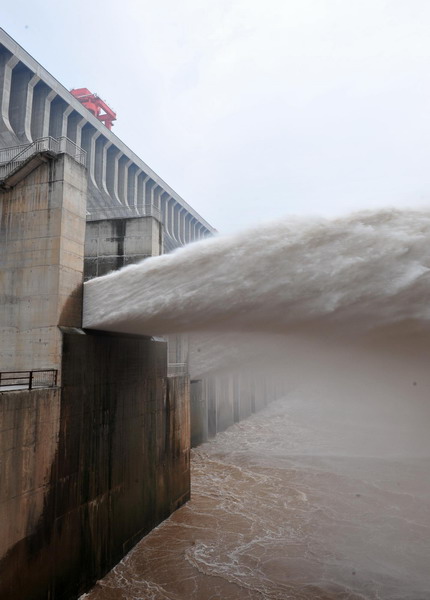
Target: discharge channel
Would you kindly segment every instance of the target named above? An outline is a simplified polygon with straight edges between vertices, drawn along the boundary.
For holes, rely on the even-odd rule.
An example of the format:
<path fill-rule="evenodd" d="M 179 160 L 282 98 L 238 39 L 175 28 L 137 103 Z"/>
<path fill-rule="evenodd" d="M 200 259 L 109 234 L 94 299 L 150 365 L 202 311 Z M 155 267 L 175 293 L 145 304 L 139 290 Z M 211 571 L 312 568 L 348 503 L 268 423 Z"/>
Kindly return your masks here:
<path fill-rule="evenodd" d="M 238 599 L 359 600 L 428 600 L 430 596 L 430 332 L 430 212 L 387 210 L 362 213 L 339 219 L 285 220 L 234 236 L 200 242 L 170 255 L 148 260 L 85 285 L 85 325 L 109 330 L 152 334 L 190 331 L 195 336 L 191 370 L 198 376 L 229 367 L 246 368 L 254 361 L 263 372 L 283 373 L 286 383 L 286 397 L 192 451 L 192 500 L 150 534 L 86 596 L 87 600 L 234 600 Z"/>

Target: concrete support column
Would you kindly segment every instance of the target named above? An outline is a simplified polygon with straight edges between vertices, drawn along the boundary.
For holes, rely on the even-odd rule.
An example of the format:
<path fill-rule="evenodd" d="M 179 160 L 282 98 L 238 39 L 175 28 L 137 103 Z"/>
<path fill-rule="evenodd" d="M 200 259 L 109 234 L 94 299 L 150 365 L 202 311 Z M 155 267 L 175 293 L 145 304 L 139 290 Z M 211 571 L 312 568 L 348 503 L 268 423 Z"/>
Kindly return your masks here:
<path fill-rule="evenodd" d="M 83 117 L 77 122 L 76 127 L 76 136 L 75 140 L 74 140 L 77 145 L 77 146 L 82 147 L 82 132 L 83 128 L 87 122 L 87 120 Z"/>
<path fill-rule="evenodd" d="M 85 168 L 65 154 L 40 165 L 13 188 L 3 193 L 0 205 L 0 270 L 2 274 L 2 284 L 0 291 L 0 362 L 3 370 L 60 369 L 61 359 L 61 333 L 57 326 L 80 327 L 82 306 L 81 289 L 83 273 L 87 179 Z"/>
<path fill-rule="evenodd" d="M 79 142 L 82 128 L 86 121 L 81 115 L 74 110 L 72 110 L 67 122 L 67 129 L 66 136 L 72 141 L 79 145 L 77 140 L 78 138 L 78 129 L 79 131 Z"/>
<path fill-rule="evenodd" d="M 107 183 L 107 172 L 108 156 L 108 152 L 112 145 L 112 142 L 108 141 L 103 136 L 103 143 L 101 143 L 102 148 L 101 149 L 101 154 L 100 158 L 101 162 L 101 188 L 108 196 L 109 194 Z"/>
<path fill-rule="evenodd" d="M 107 166 L 106 177 L 107 187 L 109 195 L 121 205 L 121 201 L 118 195 L 118 166 L 119 160 L 122 156 L 122 152 L 115 146 L 111 145 L 107 153 Z"/>
<path fill-rule="evenodd" d="M 5 145 L 9 144 L 13 145 L 17 141 L 9 119 L 11 94 L 12 74 L 14 68 L 19 62 L 18 58 L 14 56 L 10 56 L 6 53 L 1 53 L 0 58 L 1 61 L 0 66 L 0 138 L 5 139 L 6 143 Z"/>
<path fill-rule="evenodd" d="M 95 175 L 96 165 L 96 153 L 97 139 L 101 136 L 101 132 L 95 130 L 95 131 L 91 138 L 90 143 L 90 152 L 88 157 L 87 155 L 87 166 L 90 177 L 94 185 L 98 187 Z"/>
<path fill-rule="evenodd" d="M 137 175 L 136 205 L 136 207 L 140 215 L 142 215 L 145 213 L 146 191 L 146 185 L 149 180 L 149 176 L 142 171 Z"/>
<path fill-rule="evenodd" d="M 33 101 L 31 121 L 31 131 L 32 139 L 35 140 L 49 135 L 50 112 L 51 104 L 57 94 L 52 90 L 43 82 L 39 82 L 35 87 L 33 93 Z"/>
<path fill-rule="evenodd" d="M 137 180 L 138 174 L 142 172 L 131 160 L 130 165 L 127 170 L 127 188 L 126 192 L 127 196 L 127 202 L 129 206 L 133 208 L 137 211 L 136 201 L 137 197 Z"/>
<path fill-rule="evenodd" d="M 102 135 L 97 137 L 95 144 L 94 159 L 94 175 L 96 182 L 97 186 L 101 191 L 105 188 L 103 187 L 104 179 L 104 163 L 105 147 L 108 140 Z"/>
<path fill-rule="evenodd" d="M 165 225 L 165 231 L 172 237 L 173 237 L 173 233 L 174 215 L 174 207 L 176 203 L 176 202 L 173 197 L 170 196 L 167 202 L 166 218 Z"/>
<path fill-rule="evenodd" d="M 61 98 L 58 95 L 51 103 L 50 117 L 49 128 L 49 135 L 55 138 L 61 137 L 63 130 L 63 117 L 65 112 L 68 107 L 67 103 Z"/>
<path fill-rule="evenodd" d="M 160 199 L 163 192 L 163 190 L 158 184 L 157 186 L 153 188 L 153 194 L 152 203 L 161 213 L 161 201 Z"/>
<path fill-rule="evenodd" d="M 33 101 L 33 95 L 34 87 L 38 82 L 41 79 L 31 71 L 19 63 L 14 69 L 12 73 L 12 78 L 10 100 L 9 118 L 11 126 L 21 143 L 31 143 L 32 139 L 31 132 L 31 112 Z"/>
<path fill-rule="evenodd" d="M 170 196 L 167 192 L 163 192 L 160 196 L 160 206 L 161 218 L 162 222 L 166 227 L 167 217 L 168 203 Z"/>
<path fill-rule="evenodd" d="M 118 163 L 118 196 L 120 200 L 125 206 L 129 206 L 128 199 L 128 170 L 133 163 L 124 155 L 122 155 Z"/>
<path fill-rule="evenodd" d="M 179 212 L 179 239 L 182 244 L 186 244 L 185 229 L 185 222 L 187 210 L 183 207 L 182 206 Z"/>
<path fill-rule="evenodd" d="M 86 125 L 82 128 L 81 143 L 82 148 L 87 152 L 87 168 L 92 182 L 97 188 L 97 183 L 95 177 L 95 162 L 96 142 L 97 138 L 102 134 L 97 130 L 90 124 L 86 122 Z"/>
<path fill-rule="evenodd" d="M 154 189 L 157 185 L 156 182 L 151 179 L 147 179 L 149 180 L 146 182 L 145 191 L 145 211 L 150 214 L 152 203 L 153 205 L 153 193 Z"/>
<path fill-rule="evenodd" d="M 65 110 L 63 114 L 63 118 L 62 120 L 60 136 L 58 137 L 67 137 L 68 128 L 68 124 L 69 118 L 71 114 L 73 111 L 73 107 L 69 106 L 65 109 Z"/>
<path fill-rule="evenodd" d="M 193 226 L 196 219 L 192 216 L 190 214 L 188 219 L 187 226 L 187 237 L 189 242 L 190 242 L 194 241 L 194 237 L 193 232 L 194 232 L 194 228 Z"/>
<path fill-rule="evenodd" d="M 198 236 L 197 231 L 198 233 L 198 227 L 199 223 L 197 219 L 195 219 L 192 225 L 192 237 L 193 241 L 197 241 L 198 240 Z"/>
<path fill-rule="evenodd" d="M 179 222 L 180 218 L 180 212 L 182 207 L 175 201 L 174 207 L 173 210 L 173 220 L 172 224 L 171 235 L 176 242 L 181 243 L 180 241 L 179 232 L 180 226 Z"/>

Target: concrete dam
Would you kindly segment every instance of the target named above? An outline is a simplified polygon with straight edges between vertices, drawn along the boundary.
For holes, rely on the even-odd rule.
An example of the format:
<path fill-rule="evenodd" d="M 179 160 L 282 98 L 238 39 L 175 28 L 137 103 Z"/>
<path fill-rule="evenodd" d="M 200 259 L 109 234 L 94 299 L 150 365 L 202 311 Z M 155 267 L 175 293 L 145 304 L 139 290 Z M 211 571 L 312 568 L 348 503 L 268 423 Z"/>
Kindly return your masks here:
<path fill-rule="evenodd" d="M 179 332 L 162 337 L 139 331 L 120 333 L 82 327 L 83 281 L 214 235 L 215 231 L 206 221 L 4 31 L 0 30 L 0 531 L 0 597 L 5 600 L 69 599 L 78 597 L 125 555 L 135 543 L 190 497 L 190 444 L 197 444 L 257 410 L 280 393 L 280 382 L 263 381 L 252 374 L 209 374 L 190 379 L 188 338 Z"/>
<path fill-rule="evenodd" d="M 7 600 L 68 600 L 85 592 L 140 542 L 149 554 L 151 535 L 158 536 L 159 548 L 181 547 L 182 555 L 169 555 L 169 578 L 154 568 L 168 553 L 152 556 L 144 578 L 130 557 L 120 566 L 131 565 L 133 597 L 141 597 L 146 584 L 178 598 L 202 600 L 213 591 L 206 577 L 216 578 L 219 597 L 331 599 L 350 598 L 415 600 L 428 598 L 428 485 L 429 356 L 430 218 L 428 211 L 384 209 L 330 220 L 288 218 L 232 236 L 221 236 L 89 110 L 0 29 L 0 598 Z M 291 403 L 273 405 L 261 418 L 239 422 L 288 393 Z M 201 503 L 189 502 L 191 465 L 199 478 L 193 491 Z M 210 446 L 200 444 L 233 425 Z M 103 600 L 103 588 L 97 587 L 88 597 Z M 172 513 L 174 518 L 146 536 Z M 178 527 L 189 535 L 179 541 Z"/>

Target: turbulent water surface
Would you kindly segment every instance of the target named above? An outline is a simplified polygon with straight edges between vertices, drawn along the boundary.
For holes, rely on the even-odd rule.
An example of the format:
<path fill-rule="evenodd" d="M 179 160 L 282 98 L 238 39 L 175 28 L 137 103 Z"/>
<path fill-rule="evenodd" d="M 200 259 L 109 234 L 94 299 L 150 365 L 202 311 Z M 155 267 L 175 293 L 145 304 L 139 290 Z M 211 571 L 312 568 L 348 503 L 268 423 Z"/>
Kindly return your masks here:
<path fill-rule="evenodd" d="M 430 550 L 430 467 L 428 458 L 413 453 L 397 457 L 386 444 L 383 422 L 368 424 L 373 410 L 368 404 L 364 410 L 345 410 L 338 401 L 323 401 L 293 393 L 289 399 L 277 402 L 261 413 L 219 435 L 217 439 L 193 451 L 192 470 L 192 500 L 148 536 L 103 580 L 87 596 L 87 600 L 151 599 L 156 600 L 317 599 L 427 600 L 430 596 L 429 564 Z M 392 430 L 395 436 L 401 435 L 402 427 L 399 423 Z M 393 425 L 386 407 L 381 414 Z"/>
<path fill-rule="evenodd" d="M 320 600 L 428 600 L 430 596 L 430 401 L 430 212 L 388 210 L 331 220 L 288 220 L 235 236 L 201 242 L 167 256 L 149 260 L 85 284 L 85 325 L 116 331 L 148 333 L 193 331 L 191 366 L 194 377 L 234 367 L 286 378 L 287 397 L 192 452 L 192 500 L 140 543 L 88 596 L 88 600 L 150 599 L 155 600 L 313 599 Z"/>

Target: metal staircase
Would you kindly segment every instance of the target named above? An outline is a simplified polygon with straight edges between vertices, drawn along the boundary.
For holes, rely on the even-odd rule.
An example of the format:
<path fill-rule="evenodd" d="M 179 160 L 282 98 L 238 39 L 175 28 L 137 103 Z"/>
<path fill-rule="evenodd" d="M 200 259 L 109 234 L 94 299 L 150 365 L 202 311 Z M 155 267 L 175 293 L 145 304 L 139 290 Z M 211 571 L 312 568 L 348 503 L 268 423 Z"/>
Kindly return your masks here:
<path fill-rule="evenodd" d="M 57 156 L 64 153 L 67 154 L 82 165 L 86 166 L 86 152 L 67 137 L 54 138 L 49 136 L 37 140 L 29 144 L 17 146 L 0 150 L 0 189 L 9 189 L 13 187 L 26 176 L 46 160 Z"/>

